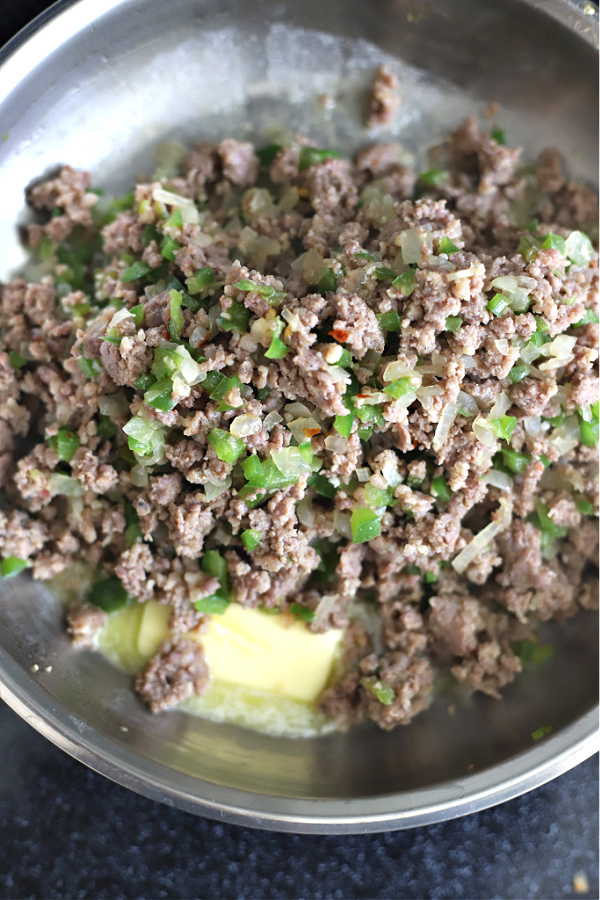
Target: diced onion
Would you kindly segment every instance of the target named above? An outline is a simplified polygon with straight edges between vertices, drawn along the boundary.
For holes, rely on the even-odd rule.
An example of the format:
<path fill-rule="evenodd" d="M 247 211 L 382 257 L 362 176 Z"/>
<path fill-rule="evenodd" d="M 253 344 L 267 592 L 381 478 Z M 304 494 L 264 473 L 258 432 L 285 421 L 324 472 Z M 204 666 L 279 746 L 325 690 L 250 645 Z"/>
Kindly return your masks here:
<path fill-rule="evenodd" d="M 129 414 L 129 405 L 125 396 L 122 392 L 111 395 L 105 395 L 100 397 L 98 403 L 100 413 L 111 418 L 124 414 Z"/>
<path fill-rule="evenodd" d="M 443 393 L 442 387 L 438 385 L 430 385 L 432 386 L 419 387 L 416 392 L 417 397 L 421 403 L 424 409 L 428 411 L 432 409 L 435 404 L 435 398 Z"/>
<path fill-rule="evenodd" d="M 392 382 L 406 376 L 410 376 L 412 383 L 417 387 L 421 382 L 422 378 L 420 373 L 416 373 L 414 369 L 401 360 L 389 363 L 386 367 L 383 373 L 383 378 L 385 382 Z"/>
<path fill-rule="evenodd" d="M 520 352 L 520 358 L 524 363 L 529 364 L 536 360 L 541 355 L 540 348 L 539 348 L 533 344 L 529 343 L 525 343 Z"/>
<path fill-rule="evenodd" d="M 543 345 L 539 349 L 541 355 L 547 357 L 555 357 L 559 359 L 566 359 L 571 356 L 573 350 L 577 342 L 577 337 L 564 334 L 560 334 L 551 341 Z"/>
<path fill-rule="evenodd" d="M 127 309 L 119 309 L 113 316 L 109 323 L 108 328 L 110 329 L 114 328 L 122 322 L 130 318 L 133 318 L 133 314 Z"/>
<path fill-rule="evenodd" d="M 505 415 L 511 404 L 511 401 L 506 393 L 502 391 L 499 393 L 493 406 L 486 418 L 490 421 L 500 418 Z"/>
<path fill-rule="evenodd" d="M 464 354 L 461 358 L 465 369 L 469 369 L 477 367 L 477 362 L 473 356 Z"/>
<path fill-rule="evenodd" d="M 507 355 L 509 351 L 509 343 L 507 339 L 495 339 L 494 343 L 499 353 L 503 355 Z"/>
<path fill-rule="evenodd" d="M 301 331 L 302 327 L 301 321 L 297 313 L 293 312 L 286 308 L 281 311 L 282 318 L 288 323 L 287 325 L 286 332 L 292 333 Z M 340 351 L 341 353 L 341 346 Z"/>
<path fill-rule="evenodd" d="M 339 435 L 332 434 L 325 437 L 325 447 L 332 452 L 343 453 L 347 448 L 348 443 L 347 439 Z"/>
<path fill-rule="evenodd" d="M 501 490 L 511 491 L 513 484 L 513 480 L 508 474 L 498 470 L 490 469 L 483 479 L 486 484 L 490 486 L 495 487 Z"/>
<path fill-rule="evenodd" d="M 548 437 L 549 442 L 561 456 L 569 452 L 578 446 L 580 437 L 579 425 L 575 416 L 569 416 L 565 421 L 562 426 L 553 430 Z"/>
<path fill-rule="evenodd" d="M 472 540 L 452 561 L 452 566 L 459 574 L 463 573 L 479 554 L 489 545 L 496 535 L 509 527 L 512 516 L 512 506 L 507 498 L 501 497 L 499 509 L 494 519 L 477 534 Z"/>
<path fill-rule="evenodd" d="M 333 524 L 337 532 L 347 539 L 351 541 L 353 540 L 350 517 L 350 514 L 342 512 L 341 510 L 335 509 L 333 517 Z"/>
<path fill-rule="evenodd" d="M 302 270 L 305 281 L 309 284 L 315 284 L 319 277 L 320 272 L 324 267 L 325 261 L 322 255 L 316 249 L 312 248 L 303 256 Z"/>
<path fill-rule="evenodd" d="M 301 524 L 307 527 L 311 527 L 314 523 L 315 517 L 313 506 L 310 497 L 304 496 L 296 505 L 296 514 Z"/>
<path fill-rule="evenodd" d="M 285 405 L 284 412 L 286 418 L 290 417 L 293 419 L 300 417 L 311 417 L 311 410 L 305 405 L 296 401 Z"/>
<path fill-rule="evenodd" d="M 538 416 L 527 416 L 521 420 L 527 434 L 532 437 L 538 437 L 541 433 L 541 418 Z"/>
<path fill-rule="evenodd" d="M 320 425 L 313 417 L 302 417 L 293 420 L 287 424 L 288 429 L 290 430 L 294 438 L 299 443 L 303 443 L 313 436 L 314 431 L 320 432 Z"/>
<path fill-rule="evenodd" d="M 60 473 L 52 473 L 50 480 L 50 484 L 51 490 L 54 495 L 59 495 L 71 497 L 77 497 L 83 495 L 84 491 L 83 487 L 80 481 L 67 475 Z"/>
<path fill-rule="evenodd" d="M 481 444 L 490 449 L 495 447 L 497 438 L 494 428 L 488 421 L 479 414 L 474 421 L 472 426 L 474 435 Z"/>
<path fill-rule="evenodd" d="M 402 255 L 403 262 L 408 265 L 420 263 L 422 259 L 421 247 L 423 239 L 416 230 L 404 230 L 396 240 L 396 244 L 400 246 Z"/>
<path fill-rule="evenodd" d="M 335 593 L 324 594 L 321 598 L 315 612 L 311 625 L 312 631 L 317 631 L 326 626 L 331 613 L 335 608 L 339 595 Z"/>
<path fill-rule="evenodd" d="M 283 417 L 276 411 L 272 411 L 266 415 L 263 421 L 263 426 L 265 430 L 269 431 L 277 424 L 283 421 Z"/>
<path fill-rule="evenodd" d="M 476 266 L 471 266 L 470 268 L 458 270 L 454 272 L 449 273 L 447 276 L 448 281 L 460 281 L 465 280 L 479 273 L 480 267 L 481 269 L 484 267 Z"/>
<path fill-rule="evenodd" d="M 401 397 L 393 401 L 392 405 L 395 410 L 405 410 L 417 399 L 417 395 L 415 391 L 410 391 L 405 394 Z"/>
<path fill-rule="evenodd" d="M 311 463 L 306 459 L 299 447 L 287 447 L 280 450 L 275 450 L 271 452 L 271 459 L 282 474 L 286 476 L 299 476 L 310 473 L 312 470 Z"/>
<path fill-rule="evenodd" d="M 341 367 L 336 365 L 331 365 L 333 366 L 329 366 L 329 373 L 332 381 L 337 384 L 345 384 L 347 385 L 351 383 L 351 378 L 350 374 L 346 370 Z"/>
<path fill-rule="evenodd" d="M 138 464 L 132 467 L 130 474 L 132 483 L 134 486 L 142 488 L 148 486 L 149 481 L 149 477 L 147 468 Z"/>
<path fill-rule="evenodd" d="M 205 340 L 209 334 L 208 330 L 204 327 L 198 324 L 194 329 L 189 339 L 190 345 L 196 350 Z"/>
<path fill-rule="evenodd" d="M 362 387 L 360 397 L 356 397 L 356 404 L 361 407 L 367 405 L 376 405 L 390 402 L 390 395 L 385 393 L 385 392 L 373 390 L 367 387 Z"/>
<path fill-rule="evenodd" d="M 540 372 L 551 371 L 565 366 L 574 359 L 573 353 L 566 357 L 552 357 L 539 364 L 538 368 Z"/>
<path fill-rule="evenodd" d="M 359 482 L 367 482 L 371 474 L 371 470 L 367 467 L 363 467 L 357 469 L 355 474 Z"/>
<path fill-rule="evenodd" d="M 262 428 L 262 421 L 260 416 L 254 415 L 240 415 L 233 419 L 230 425 L 230 433 L 239 438 L 241 438 L 258 433 Z"/>
<path fill-rule="evenodd" d="M 218 484 L 208 481 L 204 484 L 204 490 L 207 500 L 213 500 L 228 490 L 231 486 L 232 481 L 230 476 L 228 476 L 224 479 L 220 480 Z"/>
<path fill-rule="evenodd" d="M 506 295 L 509 300 L 519 303 L 525 303 L 531 291 L 535 288 L 537 284 L 536 280 L 528 276 L 522 275 L 519 276 L 509 275 L 507 276 L 500 276 L 492 280 L 491 286 Z"/>
<path fill-rule="evenodd" d="M 214 237 L 203 232 L 199 230 L 191 239 L 191 243 L 203 249 L 211 245 L 214 241 Z M 203 215 L 199 214 L 199 218 L 201 219 Z"/>
<path fill-rule="evenodd" d="M 457 401 L 463 414 L 467 416 L 477 415 L 479 413 L 479 409 L 476 400 L 469 394 L 463 391 L 459 391 Z"/>
<path fill-rule="evenodd" d="M 394 488 L 401 483 L 402 479 L 396 465 L 388 458 L 382 467 L 382 474 L 387 484 Z"/>
<path fill-rule="evenodd" d="M 200 224 L 200 215 L 194 203 L 191 199 L 187 198 L 166 190 L 160 187 L 155 187 L 152 194 L 154 200 L 160 203 L 173 207 L 181 209 L 182 215 L 183 224 Z"/>
<path fill-rule="evenodd" d="M 436 452 L 443 446 L 447 439 L 451 427 L 459 411 L 459 404 L 451 401 L 446 404 L 443 409 L 434 435 L 433 444 L 433 448 Z"/>

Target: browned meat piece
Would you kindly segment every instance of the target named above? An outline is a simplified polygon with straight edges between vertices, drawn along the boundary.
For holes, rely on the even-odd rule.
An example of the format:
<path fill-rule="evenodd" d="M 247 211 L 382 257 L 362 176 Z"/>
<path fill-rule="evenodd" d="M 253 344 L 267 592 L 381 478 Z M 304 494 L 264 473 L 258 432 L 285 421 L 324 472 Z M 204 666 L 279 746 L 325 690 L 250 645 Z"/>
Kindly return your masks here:
<path fill-rule="evenodd" d="M 398 95 L 398 78 L 382 65 L 378 71 L 372 87 L 369 102 L 369 112 L 367 122 L 367 127 L 389 126 L 392 122 L 400 104 L 400 99 Z"/>
<path fill-rule="evenodd" d="M 78 602 L 74 602 L 69 608 L 67 614 L 67 631 L 74 645 L 81 647 L 95 647 L 97 633 L 104 625 L 108 617 L 102 609 Z"/>
<path fill-rule="evenodd" d="M 208 670 L 202 649 L 196 642 L 183 637 L 164 642 L 145 670 L 136 678 L 136 689 L 154 714 L 175 705 L 193 695 L 202 695 L 208 683 Z"/>

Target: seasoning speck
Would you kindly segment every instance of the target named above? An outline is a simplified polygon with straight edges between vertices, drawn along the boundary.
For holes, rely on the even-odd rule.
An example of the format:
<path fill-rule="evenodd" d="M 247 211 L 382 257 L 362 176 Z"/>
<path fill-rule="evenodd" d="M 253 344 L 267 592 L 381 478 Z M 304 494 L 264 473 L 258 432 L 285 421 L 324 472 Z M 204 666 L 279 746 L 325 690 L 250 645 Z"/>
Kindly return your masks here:
<path fill-rule="evenodd" d="M 573 877 L 573 888 L 576 893 L 581 894 L 589 892 L 589 883 L 586 874 L 582 871 L 578 871 Z"/>
<path fill-rule="evenodd" d="M 39 665 L 37 664 L 33 664 L 31 667 L 31 671 L 34 672 L 34 673 L 39 671 Z"/>
<path fill-rule="evenodd" d="M 45 672 L 49 673 L 52 672 L 53 668 L 53 666 L 51 665 L 45 667 Z"/>

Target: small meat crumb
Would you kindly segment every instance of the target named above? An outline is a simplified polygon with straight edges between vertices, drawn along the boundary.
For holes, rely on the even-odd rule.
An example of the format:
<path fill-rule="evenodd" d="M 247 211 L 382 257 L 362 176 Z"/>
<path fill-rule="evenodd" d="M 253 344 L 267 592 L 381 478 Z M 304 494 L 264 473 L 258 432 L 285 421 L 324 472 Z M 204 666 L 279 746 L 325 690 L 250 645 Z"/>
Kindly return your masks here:
<path fill-rule="evenodd" d="M 382 65 L 378 70 L 370 93 L 369 104 L 369 113 L 366 127 L 371 128 L 390 125 L 400 105 L 400 98 L 397 92 L 399 86 L 397 77 Z"/>

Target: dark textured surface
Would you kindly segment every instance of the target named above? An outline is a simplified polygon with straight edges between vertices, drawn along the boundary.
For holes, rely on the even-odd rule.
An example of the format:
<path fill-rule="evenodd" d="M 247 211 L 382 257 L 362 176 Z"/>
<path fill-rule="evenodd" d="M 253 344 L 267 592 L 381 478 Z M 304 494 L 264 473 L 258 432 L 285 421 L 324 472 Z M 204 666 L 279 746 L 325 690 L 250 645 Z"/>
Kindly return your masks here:
<path fill-rule="evenodd" d="M 0 896 L 4 898 L 245 898 L 485 898 L 539 898 L 598 897 L 598 761 L 596 757 L 536 791 L 501 806 L 458 820 L 403 832 L 349 836 L 302 836 L 265 833 L 195 818 L 136 795 L 90 771 L 47 742 L 7 708 L 0 705 Z M 574 893 L 573 875 L 584 871 L 591 889 L 583 895 Z"/>
<path fill-rule="evenodd" d="M 316 837 L 270 834 L 203 820 L 139 797 L 84 768 L 39 736 L 0 703 L 0 898 L 183 898 L 473 898 L 535 898 L 598 897 L 598 757 L 532 793 L 499 807 L 458 820 L 409 831 L 366 836 Z M 0 45 L 47 5 L 43 0 L 0 0 Z M 573 875 L 585 872 L 590 890 L 578 896 L 573 889 Z"/>

